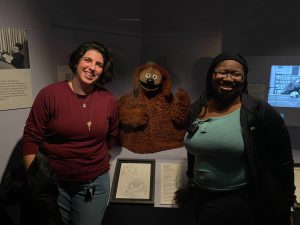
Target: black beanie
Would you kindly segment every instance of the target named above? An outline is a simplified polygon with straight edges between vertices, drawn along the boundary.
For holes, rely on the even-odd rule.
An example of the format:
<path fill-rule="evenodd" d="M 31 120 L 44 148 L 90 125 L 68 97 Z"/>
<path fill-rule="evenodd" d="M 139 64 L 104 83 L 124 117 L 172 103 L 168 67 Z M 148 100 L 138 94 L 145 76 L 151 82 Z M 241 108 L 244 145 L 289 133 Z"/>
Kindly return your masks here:
<path fill-rule="evenodd" d="M 218 55 L 212 60 L 212 61 L 209 68 L 208 73 L 209 74 L 211 74 L 216 66 L 216 65 L 225 60 L 234 60 L 240 63 L 244 68 L 245 75 L 247 75 L 248 71 L 248 66 L 247 62 L 240 54 L 230 53 L 222 53 Z"/>

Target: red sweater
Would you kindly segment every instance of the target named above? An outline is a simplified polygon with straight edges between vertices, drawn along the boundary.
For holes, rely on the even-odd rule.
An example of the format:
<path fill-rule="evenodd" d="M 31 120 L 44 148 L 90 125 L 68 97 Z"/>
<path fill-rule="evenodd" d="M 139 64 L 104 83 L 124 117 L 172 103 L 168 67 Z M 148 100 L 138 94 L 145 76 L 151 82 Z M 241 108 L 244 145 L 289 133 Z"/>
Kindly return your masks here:
<path fill-rule="evenodd" d="M 47 152 L 50 157 L 50 166 L 56 174 L 56 178 L 60 181 L 88 181 L 100 175 L 109 170 L 108 148 L 111 142 L 115 139 L 118 134 L 118 118 L 116 108 L 116 100 L 112 94 L 103 89 L 98 89 L 91 94 L 88 99 L 84 96 L 76 95 L 71 89 L 66 81 L 48 85 L 40 91 L 35 100 L 32 107 L 24 129 L 23 140 L 23 155 L 34 154 L 40 149 Z M 90 120 L 92 124 L 89 131 L 87 123 Z M 86 101 L 87 108 L 81 107 L 84 101 Z"/>

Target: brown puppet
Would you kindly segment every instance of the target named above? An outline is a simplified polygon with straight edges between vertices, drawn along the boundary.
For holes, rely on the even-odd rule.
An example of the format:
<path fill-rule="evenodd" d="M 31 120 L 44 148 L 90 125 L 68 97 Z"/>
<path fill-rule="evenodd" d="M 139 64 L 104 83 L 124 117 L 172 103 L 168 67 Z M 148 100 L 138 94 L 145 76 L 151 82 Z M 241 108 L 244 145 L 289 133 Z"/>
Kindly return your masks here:
<path fill-rule="evenodd" d="M 152 153 L 170 149 L 183 147 L 183 139 L 185 132 L 185 126 L 188 112 L 191 104 L 190 98 L 187 92 L 180 87 L 174 96 L 172 93 L 172 86 L 170 73 L 159 65 L 154 63 L 148 63 L 138 67 L 133 74 L 133 91 L 123 96 L 118 100 L 118 104 L 120 116 L 120 137 L 122 146 L 136 153 Z"/>

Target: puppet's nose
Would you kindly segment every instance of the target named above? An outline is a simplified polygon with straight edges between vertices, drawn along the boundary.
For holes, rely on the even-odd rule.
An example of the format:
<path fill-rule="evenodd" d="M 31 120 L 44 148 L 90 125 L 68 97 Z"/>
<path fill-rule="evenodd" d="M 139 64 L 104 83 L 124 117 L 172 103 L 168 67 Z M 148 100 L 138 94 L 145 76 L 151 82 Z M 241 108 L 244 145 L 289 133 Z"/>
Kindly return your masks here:
<path fill-rule="evenodd" d="M 154 85 L 154 80 L 152 78 L 148 78 L 147 80 L 147 84 L 150 85 Z"/>

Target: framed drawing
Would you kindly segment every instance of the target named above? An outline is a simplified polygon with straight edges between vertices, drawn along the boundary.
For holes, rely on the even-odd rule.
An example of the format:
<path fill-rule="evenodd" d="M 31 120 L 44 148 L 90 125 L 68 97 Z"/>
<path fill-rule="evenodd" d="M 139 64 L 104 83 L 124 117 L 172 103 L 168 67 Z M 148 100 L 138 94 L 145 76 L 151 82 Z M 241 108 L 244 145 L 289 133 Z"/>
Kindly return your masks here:
<path fill-rule="evenodd" d="M 300 163 L 296 163 L 295 165 L 294 163 L 294 180 L 296 181 L 294 181 L 296 188 L 296 193 L 295 191 L 296 197 L 296 203 L 294 204 L 294 208 L 300 209 Z"/>
<path fill-rule="evenodd" d="M 154 204 L 154 187 L 155 165 L 155 160 L 133 159 L 117 159 L 112 185 L 110 198 L 110 202 L 125 203 L 133 203 L 150 204 Z"/>

